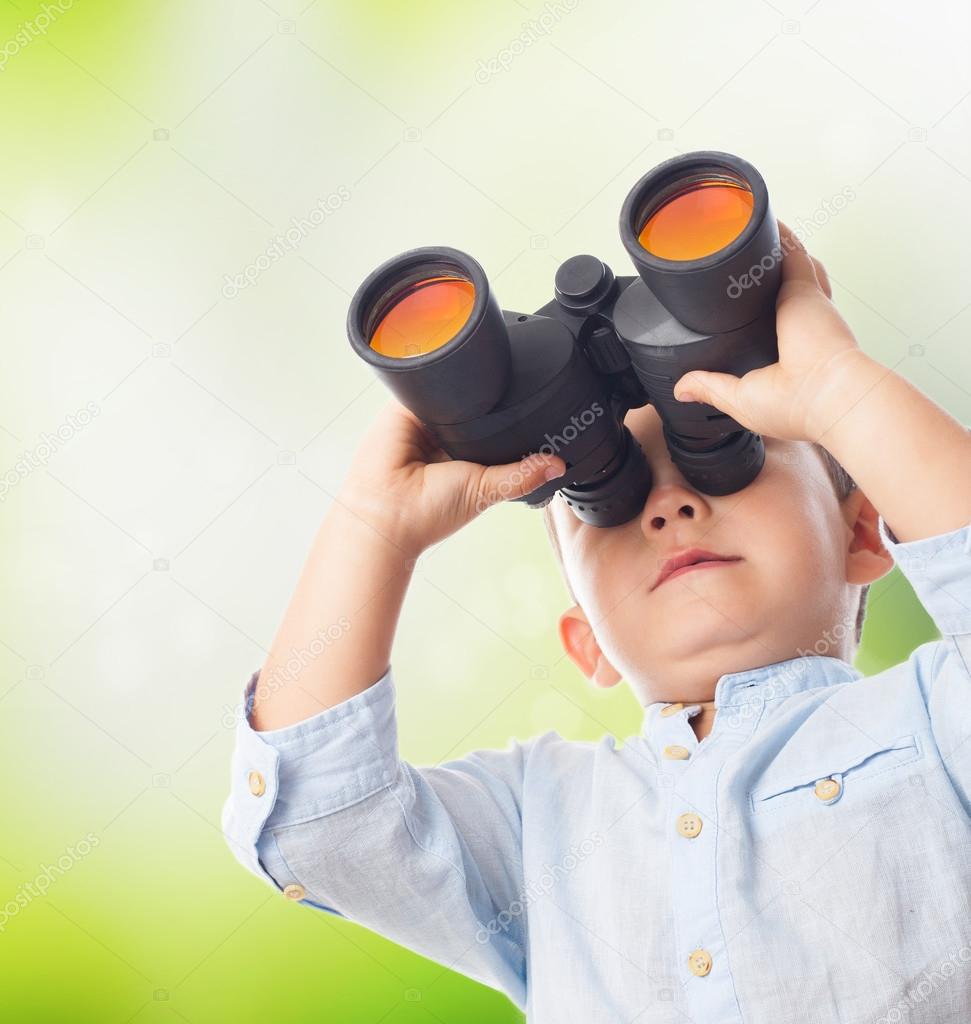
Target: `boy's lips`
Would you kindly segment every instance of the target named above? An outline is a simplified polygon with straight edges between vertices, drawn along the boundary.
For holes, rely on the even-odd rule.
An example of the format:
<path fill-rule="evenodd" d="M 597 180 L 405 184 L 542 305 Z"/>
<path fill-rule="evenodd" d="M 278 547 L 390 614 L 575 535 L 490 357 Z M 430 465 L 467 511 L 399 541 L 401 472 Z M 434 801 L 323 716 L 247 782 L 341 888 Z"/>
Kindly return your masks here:
<path fill-rule="evenodd" d="M 659 571 L 653 583 L 649 589 L 653 591 L 662 583 L 680 570 L 691 566 L 721 562 L 732 562 L 741 560 L 740 556 L 729 556 L 698 548 L 688 548 L 675 552 L 662 563 Z"/>

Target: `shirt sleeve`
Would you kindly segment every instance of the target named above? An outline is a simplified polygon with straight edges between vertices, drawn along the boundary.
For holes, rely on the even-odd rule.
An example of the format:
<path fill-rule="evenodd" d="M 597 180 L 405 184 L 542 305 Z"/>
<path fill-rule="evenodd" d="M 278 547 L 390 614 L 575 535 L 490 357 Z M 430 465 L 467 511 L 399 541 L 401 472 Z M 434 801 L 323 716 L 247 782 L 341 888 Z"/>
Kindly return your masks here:
<path fill-rule="evenodd" d="M 921 645 L 912 654 L 910 660 L 927 707 L 931 731 L 940 752 L 943 771 L 971 818 L 971 524 L 946 533 L 908 542 L 898 542 L 881 516 L 878 529 L 882 540 L 941 634 L 942 639 Z"/>
<path fill-rule="evenodd" d="M 507 994 L 522 1011 L 526 1004 L 526 929 L 522 858 L 522 796 L 526 759 L 531 742 L 510 741 L 505 750 L 483 749 L 435 766 L 416 766 L 399 757 L 394 680 L 390 669 L 366 690 L 301 722 L 277 730 L 255 731 L 249 722 L 258 673 L 247 683 L 232 756 L 230 793 L 223 806 L 221 828 L 237 861 L 285 896 L 354 921 L 444 965 Z"/>
<path fill-rule="evenodd" d="M 967 636 L 971 631 L 971 524 L 946 533 L 908 542 L 898 541 L 881 515 L 877 523 L 880 536 L 895 562 L 912 586 L 916 595 L 943 636 Z"/>

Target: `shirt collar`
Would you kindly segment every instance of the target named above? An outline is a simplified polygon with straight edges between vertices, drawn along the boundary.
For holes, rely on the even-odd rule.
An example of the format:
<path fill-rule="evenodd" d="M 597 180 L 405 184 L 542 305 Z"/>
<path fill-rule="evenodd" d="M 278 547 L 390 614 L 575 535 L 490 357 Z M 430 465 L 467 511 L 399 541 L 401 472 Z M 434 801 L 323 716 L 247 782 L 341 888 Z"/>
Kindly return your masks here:
<path fill-rule="evenodd" d="M 754 703 L 761 703 L 774 698 L 786 697 L 809 689 L 857 680 L 864 674 L 843 659 L 813 654 L 796 657 L 756 668 L 723 674 L 717 681 L 714 694 L 715 713 L 725 708 Z M 668 715 L 662 716 L 662 711 L 673 704 L 683 703 L 688 718 L 699 711 L 699 705 L 685 702 L 670 702 L 658 701 L 646 705 L 641 735 L 653 739 L 660 725 Z"/>

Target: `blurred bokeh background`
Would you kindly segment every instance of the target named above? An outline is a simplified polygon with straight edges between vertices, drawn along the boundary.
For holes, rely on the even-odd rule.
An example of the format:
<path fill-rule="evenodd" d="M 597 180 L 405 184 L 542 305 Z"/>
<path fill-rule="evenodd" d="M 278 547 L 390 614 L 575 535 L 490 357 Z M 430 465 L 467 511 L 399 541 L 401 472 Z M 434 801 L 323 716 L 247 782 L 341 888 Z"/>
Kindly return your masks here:
<path fill-rule="evenodd" d="M 340 4 L 323 0 L 0 0 L 0 345 L 0 509 L 3 597 L 0 625 L 0 717 L 5 811 L 0 843 L 0 980 L 8 1020 L 89 1022 L 332 1021 L 353 1024 L 522 1020 L 506 998 L 348 922 L 289 903 L 234 862 L 219 832 L 219 809 L 228 789 L 232 713 L 249 673 L 261 663 L 309 544 L 364 429 L 387 396 L 344 340 L 346 305 L 359 280 L 388 255 L 419 244 L 453 244 L 481 260 L 505 308 L 532 311 L 550 298 L 555 266 L 575 252 L 594 252 L 629 274 L 615 224 L 627 188 L 659 160 L 700 147 L 742 154 L 764 172 L 776 210 L 828 265 L 837 301 L 867 351 L 904 375 L 965 422 L 971 422 L 968 239 L 971 235 L 971 7 L 951 1 L 740 0 L 727 6 L 699 0 Z M 639 731 L 642 710 L 625 687 L 596 692 L 561 654 L 554 623 L 568 600 L 537 512 L 510 505 L 495 508 L 421 561 L 394 653 L 402 756 L 427 764 L 552 729 L 578 741 Z M 869 673 L 898 661 L 935 632 L 897 570 L 874 586 L 859 667 Z"/>

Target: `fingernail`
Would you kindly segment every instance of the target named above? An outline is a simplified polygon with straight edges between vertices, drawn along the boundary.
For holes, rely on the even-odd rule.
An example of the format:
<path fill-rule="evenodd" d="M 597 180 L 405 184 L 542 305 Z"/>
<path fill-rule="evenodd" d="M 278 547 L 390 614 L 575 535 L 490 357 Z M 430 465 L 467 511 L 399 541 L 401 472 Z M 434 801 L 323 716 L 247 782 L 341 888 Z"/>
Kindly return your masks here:
<path fill-rule="evenodd" d="M 697 396 L 693 392 L 687 391 L 682 391 L 680 394 L 675 396 L 680 402 L 689 402 L 698 401 Z"/>
<path fill-rule="evenodd" d="M 546 468 L 544 472 L 544 478 L 548 481 L 556 478 L 562 476 L 564 471 L 552 465 Z"/>

